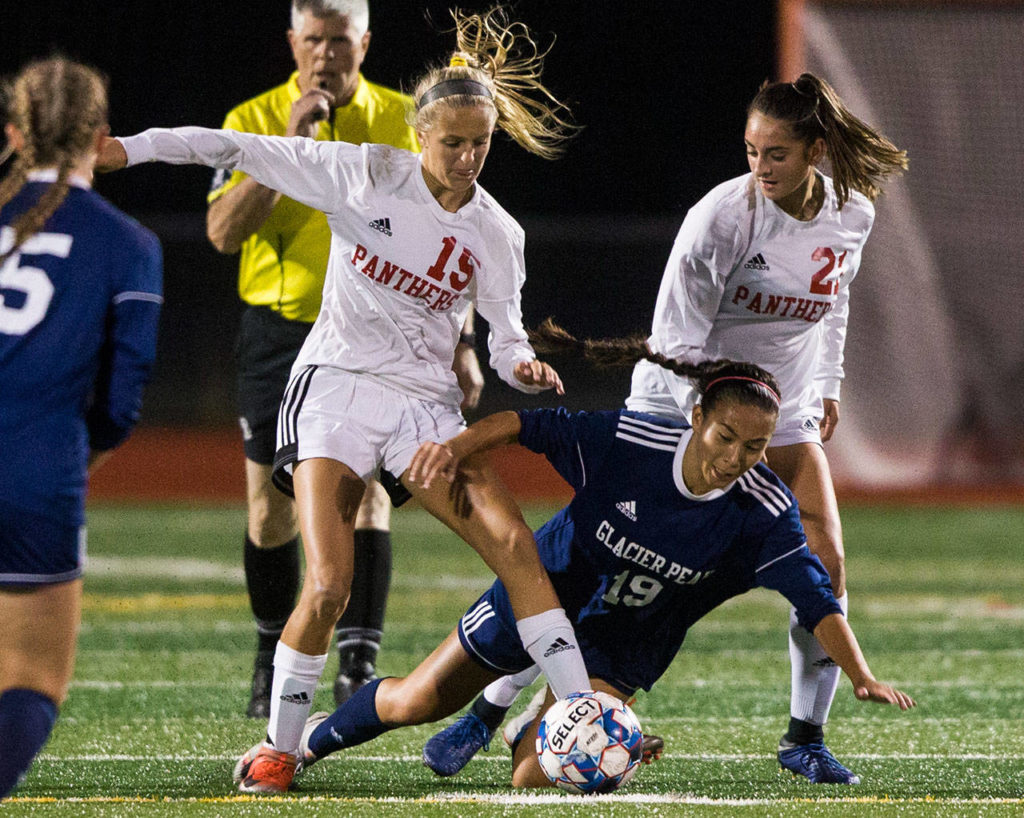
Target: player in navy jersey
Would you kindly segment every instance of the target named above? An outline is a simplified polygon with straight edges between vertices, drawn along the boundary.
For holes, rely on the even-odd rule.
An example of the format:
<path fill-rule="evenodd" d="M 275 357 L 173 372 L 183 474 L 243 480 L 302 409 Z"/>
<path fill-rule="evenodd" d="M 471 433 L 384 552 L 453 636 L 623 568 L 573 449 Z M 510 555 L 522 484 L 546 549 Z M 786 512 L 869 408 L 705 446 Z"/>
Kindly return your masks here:
<path fill-rule="evenodd" d="M 535 533 L 541 559 L 572 622 L 595 688 L 626 700 L 638 689 L 649 689 L 673 660 L 690 626 L 722 602 L 755 587 L 775 588 L 795 606 L 802 624 L 820 639 L 850 678 L 858 699 L 912 707 L 912 698 L 874 679 L 832 592 L 827 572 L 808 548 L 793 496 L 761 460 L 775 427 L 780 401 L 774 378 L 755 365 L 720 361 L 694 365 L 672 362 L 644 351 L 644 358 L 672 366 L 697 380 L 702 397 L 689 423 L 626 410 L 571 414 L 563 409 L 505 412 L 490 416 L 444 444 L 424 443 L 410 465 L 409 479 L 424 486 L 444 478 L 458 491 L 459 464 L 464 458 L 513 441 L 545 455 L 576 493 L 571 502 Z M 336 750 L 357 745 L 395 727 L 433 721 L 454 712 L 492 680 L 528 669 L 533 662 L 518 640 L 505 587 L 497 580 L 440 646 L 407 677 L 379 680 L 363 688 L 332 714 L 316 714 L 308 721 L 302 749 L 304 767 Z M 540 714 L 516 737 L 512 785 L 527 787 L 551 786 L 532 751 Z M 469 755 L 484 744 L 471 745 Z"/>
<path fill-rule="evenodd" d="M 142 393 L 153 363 L 162 288 L 162 256 L 157 239 L 90 189 L 97 148 L 107 129 L 105 83 L 94 70 L 59 57 L 27 65 L 12 83 L 6 138 L 17 157 L 0 186 L 0 489 L 0 661 L 0 798 L 12 790 L 48 737 L 70 682 L 80 618 L 85 538 L 84 511 L 87 471 L 127 437 L 139 415 Z"/>

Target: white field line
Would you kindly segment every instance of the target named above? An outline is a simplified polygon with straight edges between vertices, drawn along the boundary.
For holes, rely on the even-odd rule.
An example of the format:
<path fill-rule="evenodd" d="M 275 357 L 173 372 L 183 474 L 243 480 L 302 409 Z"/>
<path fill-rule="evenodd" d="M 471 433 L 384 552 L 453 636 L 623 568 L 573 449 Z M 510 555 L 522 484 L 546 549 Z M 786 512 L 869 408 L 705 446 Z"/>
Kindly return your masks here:
<path fill-rule="evenodd" d="M 201 689 L 249 689 L 250 680 L 241 679 L 228 681 L 211 681 L 190 679 L 176 680 L 159 679 L 153 680 L 104 680 L 86 679 L 72 680 L 71 688 L 104 692 L 112 692 L 130 689 L 165 689 L 178 688 Z M 1024 679 L 1014 682 L 981 682 L 967 678 L 934 681 L 896 680 L 894 684 L 912 686 L 917 691 L 926 689 L 943 690 L 974 690 L 983 697 L 989 692 L 1021 691 L 1024 687 Z M 753 680 L 721 679 L 674 679 L 672 683 L 674 687 L 698 689 L 735 689 L 746 689 L 762 683 Z M 317 689 L 326 690 L 332 686 L 334 682 L 321 682 Z M 779 679 L 778 684 L 788 685 L 790 681 Z"/>
<path fill-rule="evenodd" d="M 106 754 L 102 753 L 67 755 L 44 753 L 37 757 L 37 761 L 57 763 L 72 762 L 206 762 L 237 761 L 239 754 L 223 754 L 201 755 L 177 753 L 173 754 Z M 1002 754 L 980 753 L 947 754 L 935 753 L 844 753 L 842 758 L 875 761 L 1016 761 L 1024 759 L 1024 753 L 1010 753 Z M 662 760 L 675 761 L 732 762 L 764 761 L 775 762 L 775 754 L 685 753 L 666 753 L 661 756 Z M 317 764 L 342 762 L 379 763 L 403 763 L 422 764 L 421 755 L 363 755 L 339 753 L 324 759 Z M 510 758 L 507 754 L 495 755 L 479 755 L 474 758 L 479 761 L 495 763 L 508 763 Z"/>
<path fill-rule="evenodd" d="M 930 795 L 911 797 L 874 796 L 822 798 L 794 797 L 737 799 L 733 798 L 713 798 L 684 793 L 644 794 L 638 793 L 580 796 L 551 792 L 547 793 L 495 794 L 463 792 L 452 792 L 423 797 L 407 798 L 393 796 L 373 797 L 244 795 L 212 797 L 125 797 L 109 796 L 56 798 L 50 797 L 11 797 L 9 804 L 37 804 L 60 803 L 89 804 L 139 804 L 146 803 L 179 804 L 286 803 L 309 804 L 472 804 L 483 803 L 514 806 L 547 805 L 657 804 L 727 807 L 747 807 L 793 805 L 857 805 L 861 804 L 957 806 L 1023 805 L 1024 798 L 952 798 Z"/>
<path fill-rule="evenodd" d="M 129 577 L 135 579 L 168 579 L 189 582 L 200 580 L 211 580 L 244 586 L 244 573 L 240 564 L 234 565 L 209 560 L 145 557 L 89 556 L 86 568 L 87 575 L 94 578 L 107 577 Z M 419 575 L 399 575 L 393 579 L 393 588 L 430 589 L 442 591 L 465 590 L 483 592 L 490 583 L 489 578 L 454 575 L 423 576 Z"/>
<path fill-rule="evenodd" d="M 88 558 L 87 573 L 95 577 L 112 575 L 121 577 L 180 580 L 186 582 L 213 580 L 244 586 L 244 574 L 241 566 L 211 560 L 147 557 L 122 557 L 93 555 Z M 898 610 L 903 617 L 915 614 L 941 614 L 945 621 L 960 618 L 983 618 L 1024 620 L 1024 606 L 1000 605 L 985 597 L 970 597 L 957 600 L 935 595 L 893 597 L 891 603 L 883 599 L 871 599 L 862 603 L 861 610 L 868 615 L 883 616 Z M 487 576 L 397 574 L 393 580 L 393 588 L 423 589 L 443 591 L 462 590 L 483 592 L 490 583 Z M 701 628 L 718 627 L 736 627 L 731 623 L 704 623 Z M 743 623 L 742 627 L 749 629 L 749 625 Z"/>

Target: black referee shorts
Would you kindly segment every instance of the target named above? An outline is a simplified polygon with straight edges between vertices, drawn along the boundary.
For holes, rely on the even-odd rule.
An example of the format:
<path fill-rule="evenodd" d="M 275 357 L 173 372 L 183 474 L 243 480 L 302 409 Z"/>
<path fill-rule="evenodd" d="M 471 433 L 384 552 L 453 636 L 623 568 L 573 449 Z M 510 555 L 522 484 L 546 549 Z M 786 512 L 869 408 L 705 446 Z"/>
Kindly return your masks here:
<path fill-rule="evenodd" d="M 277 414 L 292 366 L 305 339 L 312 327 L 311 323 L 285 319 L 272 308 L 261 306 L 249 306 L 243 311 L 236 348 L 239 420 L 242 430 L 246 457 L 259 464 L 272 465 L 275 457 Z"/>

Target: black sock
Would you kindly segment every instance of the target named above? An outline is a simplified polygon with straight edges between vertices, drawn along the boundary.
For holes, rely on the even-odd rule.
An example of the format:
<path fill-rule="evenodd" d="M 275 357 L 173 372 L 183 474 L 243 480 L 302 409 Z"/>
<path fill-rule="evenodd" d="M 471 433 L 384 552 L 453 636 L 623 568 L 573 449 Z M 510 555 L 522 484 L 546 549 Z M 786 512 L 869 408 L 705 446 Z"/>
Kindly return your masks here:
<path fill-rule="evenodd" d="M 350 598 L 345 611 L 336 626 L 336 633 L 348 629 L 382 632 L 391 577 L 392 557 L 390 532 L 376 529 L 359 529 L 354 532 L 354 555 L 353 578 Z"/>
<path fill-rule="evenodd" d="M 791 717 L 787 733 L 783 736 L 783 741 L 795 745 L 803 745 L 820 742 L 823 742 L 824 735 L 822 726 Z"/>
<path fill-rule="evenodd" d="M 470 712 L 477 716 L 492 732 L 496 731 L 504 719 L 508 711 L 508 708 L 503 708 L 487 701 L 484 695 L 480 694 L 476 699 L 471 707 Z"/>
<path fill-rule="evenodd" d="M 360 529 L 355 531 L 353 580 L 349 602 L 335 628 L 336 642 L 339 653 L 339 671 L 354 678 L 368 678 L 374 674 L 377 655 L 380 645 L 391 575 L 391 532 L 374 529 Z"/>
<path fill-rule="evenodd" d="M 244 567 L 248 592 L 258 631 L 258 651 L 273 651 L 284 626 L 294 607 L 300 580 L 299 547 L 297 537 L 275 548 L 257 548 L 246 535 L 244 549 Z"/>

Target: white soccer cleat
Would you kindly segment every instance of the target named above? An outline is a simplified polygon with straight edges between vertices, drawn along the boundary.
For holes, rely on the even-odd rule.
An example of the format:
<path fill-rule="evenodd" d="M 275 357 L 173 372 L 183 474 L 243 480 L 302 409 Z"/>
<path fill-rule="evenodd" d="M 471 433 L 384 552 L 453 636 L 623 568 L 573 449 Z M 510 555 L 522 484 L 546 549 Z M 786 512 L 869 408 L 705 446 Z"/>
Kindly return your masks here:
<path fill-rule="evenodd" d="M 547 686 L 542 686 L 532 698 L 524 711 L 507 722 L 503 728 L 502 735 L 505 742 L 510 748 L 514 748 L 518 743 L 526 729 L 536 718 L 540 714 L 547 692 Z"/>
<path fill-rule="evenodd" d="M 326 711 L 319 711 L 310 715 L 307 719 L 301 735 L 299 748 L 297 752 L 298 759 L 296 771 L 296 775 L 307 769 L 319 759 L 309 748 L 308 744 L 311 733 L 332 714 Z"/>

